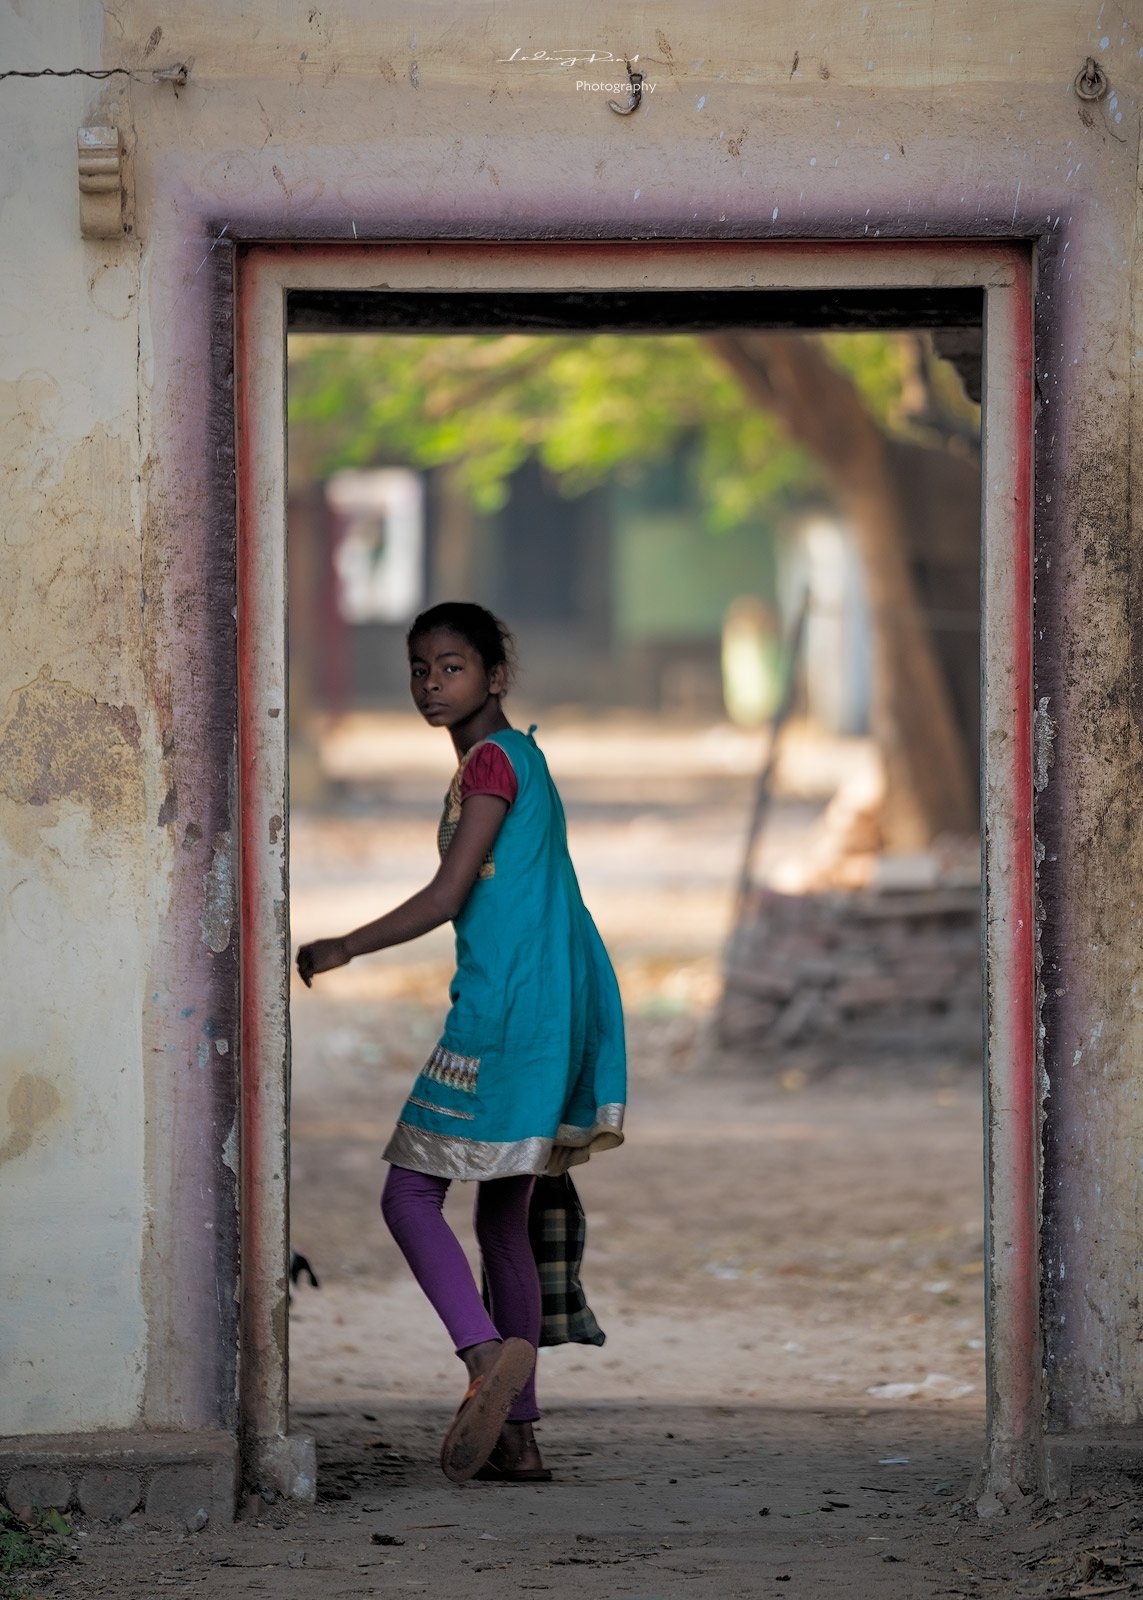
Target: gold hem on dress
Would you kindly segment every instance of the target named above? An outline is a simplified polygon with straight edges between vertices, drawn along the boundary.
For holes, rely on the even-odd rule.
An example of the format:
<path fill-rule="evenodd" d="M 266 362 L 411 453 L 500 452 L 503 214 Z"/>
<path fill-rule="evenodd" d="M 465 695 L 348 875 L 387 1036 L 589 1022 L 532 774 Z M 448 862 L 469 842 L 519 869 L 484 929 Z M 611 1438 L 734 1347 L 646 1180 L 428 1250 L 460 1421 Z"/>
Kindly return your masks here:
<path fill-rule="evenodd" d="M 554 1139 L 535 1137 L 506 1142 L 479 1141 L 423 1129 L 400 1120 L 383 1154 L 385 1160 L 397 1166 L 459 1181 L 479 1181 L 517 1175 L 557 1175 L 588 1160 L 591 1154 L 617 1147 L 625 1140 L 622 1128 L 624 1106 L 617 1104 L 599 1107 L 592 1127 L 561 1124 Z"/>

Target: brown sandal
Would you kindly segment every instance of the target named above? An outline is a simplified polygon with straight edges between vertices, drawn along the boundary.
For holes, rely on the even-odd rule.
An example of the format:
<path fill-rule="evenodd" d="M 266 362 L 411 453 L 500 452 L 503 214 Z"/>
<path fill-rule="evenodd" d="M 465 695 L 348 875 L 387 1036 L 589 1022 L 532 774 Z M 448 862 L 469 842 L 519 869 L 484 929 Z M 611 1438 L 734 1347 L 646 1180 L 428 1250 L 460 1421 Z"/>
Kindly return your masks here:
<path fill-rule="evenodd" d="M 550 1469 L 543 1467 L 511 1467 L 498 1462 L 495 1450 L 490 1457 L 474 1476 L 481 1481 L 521 1484 L 551 1483 L 553 1474 Z"/>
<path fill-rule="evenodd" d="M 485 1464 L 497 1444 L 503 1424 L 512 1405 L 534 1368 L 537 1352 L 527 1340 L 510 1338 L 503 1342 L 496 1361 L 488 1373 L 474 1379 L 467 1390 L 442 1444 L 440 1459 L 441 1468 L 450 1481 L 461 1483 L 474 1476 Z"/>

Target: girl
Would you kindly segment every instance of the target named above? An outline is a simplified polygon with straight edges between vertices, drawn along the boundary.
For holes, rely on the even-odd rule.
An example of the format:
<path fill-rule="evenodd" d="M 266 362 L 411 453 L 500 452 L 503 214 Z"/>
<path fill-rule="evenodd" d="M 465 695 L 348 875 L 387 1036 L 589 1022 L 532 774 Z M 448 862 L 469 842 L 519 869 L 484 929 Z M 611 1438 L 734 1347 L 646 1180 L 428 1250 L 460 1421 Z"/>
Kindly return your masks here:
<path fill-rule="evenodd" d="M 472 1380 L 442 1446 L 441 1467 L 454 1482 L 479 1474 L 505 1481 L 548 1481 L 531 1428 L 538 1417 L 533 1372 L 540 1330 L 541 1290 L 528 1235 L 529 1200 L 536 1175 L 556 1173 L 622 1141 L 625 1062 L 622 1015 L 615 975 L 579 890 L 568 852 L 563 808 L 533 735 L 511 728 L 500 704 L 509 684 L 513 643 L 503 624 L 480 606 L 451 601 L 418 616 L 407 637 L 413 701 L 430 726 L 447 728 L 459 759 L 439 828 L 440 867 L 429 885 L 383 917 L 341 937 L 318 940 L 299 949 L 297 964 L 303 982 L 361 955 L 407 941 L 452 919 L 456 933 L 456 968 L 444 1032 L 414 1084 L 384 1155 L 391 1164 L 381 1201 L 385 1221 L 446 1328 Z M 476 1180 L 475 1227 L 489 1292 L 489 1315 L 459 1244 L 441 1213 L 451 1179 Z"/>

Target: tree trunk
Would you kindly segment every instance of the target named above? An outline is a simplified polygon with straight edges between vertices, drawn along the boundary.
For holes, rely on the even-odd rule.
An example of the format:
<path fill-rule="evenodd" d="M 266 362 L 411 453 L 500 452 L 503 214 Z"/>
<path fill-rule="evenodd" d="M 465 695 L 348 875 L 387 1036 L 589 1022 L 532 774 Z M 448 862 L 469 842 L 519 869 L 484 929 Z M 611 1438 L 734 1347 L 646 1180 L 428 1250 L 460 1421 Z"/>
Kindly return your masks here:
<path fill-rule="evenodd" d="M 796 334 L 749 333 L 708 337 L 752 398 L 780 416 L 792 438 L 820 461 L 833 482 L 839 506 L 855 538 L 865 574 L 875 636 L 871 728 L 883 754 L 886 776 L 885 835 L 892 849 L 922 849 L 943 833 L 972 833 L 979 824 L 972 728 L 978 713 L 971 702 L 976 669 L 965 683 L 964 660 L 977 611 L 975 564 L 971 606 L 966 609 L 963 593 L 953 597 L 940 575 L 944 566 L 967 567 L 966 561 L 947 562 L 950 543 L 958 557 L 964 550 L 965 488 L 975 469 L 944 451 L 892 440 L 874 419 L 852 381 L 829 361 L 817 342 Z M 942 662 L 924 609 L 937 611 L 960 659 L 955 673 Z M 980 527 L 977 503 L 973 501 L 968 530 Z M 939 537 L 929 543 L 929 527 L 939 528 Z"/>
<path fill-rule="evenodd" d="M 439 468 L 433 475 L 431 492 L 435 497 L 436 524 L 432 552 L 431 603 L 471 596 L 476 586 L 478 529 L 476 513 L 471 498 L 452 464 Z"/>

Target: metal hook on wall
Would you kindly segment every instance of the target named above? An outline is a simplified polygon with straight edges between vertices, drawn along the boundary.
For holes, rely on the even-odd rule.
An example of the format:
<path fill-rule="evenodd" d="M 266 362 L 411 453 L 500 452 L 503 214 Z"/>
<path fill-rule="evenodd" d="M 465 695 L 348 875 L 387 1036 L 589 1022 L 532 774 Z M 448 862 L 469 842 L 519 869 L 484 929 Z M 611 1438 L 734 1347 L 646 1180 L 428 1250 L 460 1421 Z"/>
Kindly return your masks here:
<path fill-rule="evenodd" d="M 1075 78 L 1073 84 L 1074 91 L 1082 101 L 1097 101 L 1106 94 L 1109 86 L 1108 78 L 1103 68 L 1093 57 L 1089 56 Z"/>
<path fill-rule="evenodd" d="M 1086 127 L 1093 127 L 1095 120 L 1090 103 L 1098 103 L 1102 112 L 1106 131 L 1111 137 L 1123 144 L 1127 143 L 1126 137 L 1117 132 L 1108 112 L 1115 112 L 1115 123 L 1122 122 L 1123 113 L 1115 110 L 1115 99 L 1111 100 L 1109 107 L 1106 101 L 1111 86 L 1106 71 L 1098 61 L 1089 56 L 1073 81 L 1073 89 L 1081 103 L 1078 109 L 1080 117 Z"/>
<path fill-rule="evenodd" d="M 608 101 L 609 108 L 617 114 L 624 116 L 630 115 L 637 110 L 641 102 L 644 74 L 632 69 L 630 62 L 626 63 L 631 93 L 630 104 L 623 106 L 613 99 Z"/>

